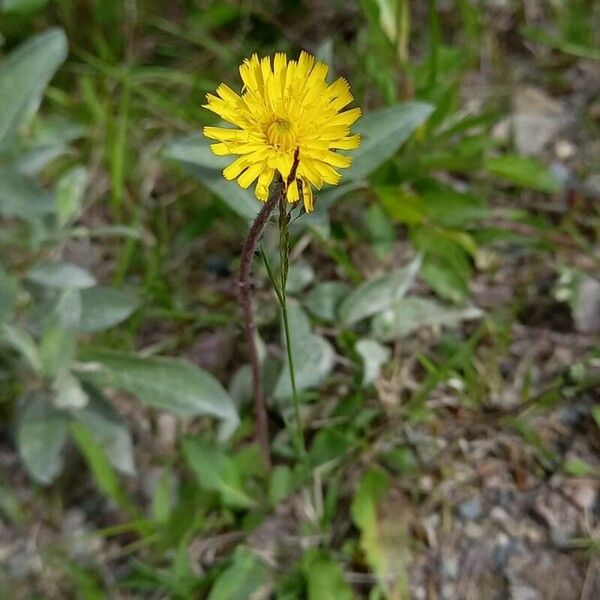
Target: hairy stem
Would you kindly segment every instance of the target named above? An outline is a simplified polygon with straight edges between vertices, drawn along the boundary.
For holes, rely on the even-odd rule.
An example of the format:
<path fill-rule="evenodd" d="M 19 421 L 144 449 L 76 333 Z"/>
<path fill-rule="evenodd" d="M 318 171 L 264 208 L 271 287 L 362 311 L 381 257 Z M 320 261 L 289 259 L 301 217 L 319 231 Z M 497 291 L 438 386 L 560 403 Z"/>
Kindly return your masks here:
<path fill-rule="evenodd" d="M 258 214 L 251 227 L 244 245 L 238 278 L 240 303 L 242 307 L 246 339 L 250 356 L 253 385 L 255 421 L 255 435 L 266 464 L 271 465 L 267 410 L 261 375 L 261 368 L 256 340 L 257 330 L 253 311 L 251 278 L 252 264 L 257 244 L 260 238 L 272 212 L 278 203 L 282 193 L 282 187 L 280 179 L 272 184 L 268 200 Z"/>

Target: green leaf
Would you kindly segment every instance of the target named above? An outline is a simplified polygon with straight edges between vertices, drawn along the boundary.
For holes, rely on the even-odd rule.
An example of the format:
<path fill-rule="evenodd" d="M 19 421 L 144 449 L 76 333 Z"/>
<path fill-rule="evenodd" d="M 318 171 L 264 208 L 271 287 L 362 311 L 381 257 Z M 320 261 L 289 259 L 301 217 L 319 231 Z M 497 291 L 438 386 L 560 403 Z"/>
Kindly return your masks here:
<path fill-rule="evenodd" d="M 464 233 L 425 227 L 414 228 L 411 235 L 414 246 L 424 254 L 423 266 L 421 272 L 422 276 L 436 293 L 442 297 L 457 303 L 464 301 L 469 291 L 469 284 L 473 269 L 469 253 L 474 251 L 474 244 L 471 237 Z"/>
<path fill-rule="evenodd" d="M 375 381 L 379 375 L 383 364 L 390 358 L 390 349 L 371 339 L 363 338 L 358 341 L 355 346 L 356 351 L 360 356 L 363 362 L 363 386 L 367 386 Z"/>
<path fill-rule="evenodd" d="M 299 233 L 308 229 L 322 239 L 329 239 L 331 236 L 331 225 L 329 217 L 330 210 L 333 205 L 346 195 L 354 191 L 367 188 L 366 182 L 360 181 L 350 181 L 334 187 L 328 187 L 318 193 L 314 211 L 303 215 L 301 219 L 297 219 L 291 224 L 291 228 L 294 233 Z"/>
<path fill-rule="evenodd" d="M 597 404 L 591 409 L 592 415 L 598 427 L 600 428 L 600 404 Z"/>
<path fill-rule="evenodd" d="M 569 475 L 575 477 L 585 477 L 590 475 L 594 470 L 592 466 L 588 463 L 581 459 L 577 458 L 573 458 L 573 459 L 566 461 L 563 467 L 565 472 Z"/>
<path fill-rule="evenodd" d="M 39 349 L 45 374 L 50 377 L 56 377 L 60 371 L 68 369 L 74 356 L 77 344 L 77 332 L 81 311 L 81 303 L 79 290 L 70 288 L 62 290 L 47 320 L 40 342 Z"/>
<path fill-rule="evenodd" d="M 377 521 L 377 506 L 380 500 L 390 487 L 390 478 L 385 472 L 378 470 L 371 469 L 364 474 L 356 491 L 351 507 L 351 516 L 355 525 L 363 532 L 373 528 Z"/>
<path fill-rule="evenodd" d="M 12 275 L 9 275 L 0 263 L 0 324 L 10 319 L 13 313 L 18 291 L 18 286 L 16 278 Z"/>
<path fill-rule="evenodd" d="M 327 281 L 317 284 L 306 296 L 304 302 L 304 306 L 312 315 L 327 322 L 334 322 L 337 318 L 337 314 L 338 306 L 343 298 L 349 294 L 351 288 L 345 283 L 337 281 Z"/>
<path fill-rule="evenodd" d="M 234 552 L 232 564 L 217 578 L 208 597 L 208 600 L 250 600 L 258 590 L 268 583 L 268 571 L 265 564 L 251 551 L 243 547 L 238 547 Z"/>
<path fill-rule="evenodd" d="M 286 291 L 290 294 L 296 294 L 300 292 L 314 280 L 315 274 L 313 268 L 308 262 L 302 260 L 290 266 L 287 280 Z"/>
<path fill-rule="evenodd" d="M 464 253 L 457 249 L 453 252 L 445 256 L 441 255 L 427 255 L 424 261 L 422 271 L 422 276 L 432 289 L 441 297 L 456 303 L 461 303 L 467 298 L 469 291 L 470 274 L 466 276 L 465 272 L 455 263 L 463 261 Z"/>
<path fill-rule="evenodd" d="M 24 175 L 0 166 L 0 216 L 11 218 L 16 218 L 32 222 L 54 213 L 55 209 L 54 198 L 37 184 L 34 180 Z"/>
<path fill-rule="evenodd" d="M 222 420 L 220 432 L 222 438 L 229 437 L 237 427 L 239 420 L 233 401 L 218 381 L 207 372 L 184 360 L 157 356 L 144 358 L 132 354 L 104 349 L 94 349 L 83 353 L 83 360 L 91 361 L 80 366 L 79 375 L 101 387 L 112 387 L 136 395 L 145 403 L 187 417 L 202 415 L 212 415 Z"/>
<path fill-rule="evenodd" d="M 35 146 L 25 152 L 19 154 L 9 165 L 20 173 L 27 176 L 32 177 L 39 174 L 42 170 L 59 157 L 64 156 L 69 154 L 69 149 L 67 145 L 51 144 Z"/>
<path fill-rule="evenodd" d="M 174 502 L 174 493 L 176 486 L 173 473 L 167 467 L 157 480 L 152 496 L 152 519 L 161 524 L 167 523 L 172 513 Z"/>
<path fill-rule="evenodd" d="M 502 178 L 519 187 L 538 191 L 551 193 L 560 190 L 561 186 L 549 169 L 541 164 L 534 158 L 508 154 L 501 156 L 487 158 L 484 164 L 485 169 L 493 175 Z"/>
<path fill-rule="evenodd" d="M 389 216 L 397 222 L 409 225 L 415 225 L 423 223 L 426 217 L 426 213 L 422 200 L 418 194 L 410 190 L 398 186 L 378 186 L 374 190 L 379 200 L 382 204 Z"/>
<path fill-rule="evenodd" d="M 73 227 L 70 231 L 70 236 L 74 238 L 128 238 L 134 240 L 138 240 L 150 243 L 152 239 L 142 229 L 120 225 L 107 225 L 93 228 L 81 227 Z"/>
<path fill-rule="evenodd" d="M 341 305 L 339 311 L 339 315 L 343 323 L 348 326 L 384 310 L 404 296 L 412 284 L 421 266 L 421 257 L 417 256 L 406 267 L 391 272 L 381 277 L 365 282 L 348 295 Z"/>
<path fill-rule="evenodd" d="M 484 218 L 489 214 L 484 201 L 480 198 L 474 195 L 457 191 L 448 186 L 437 184 L 421 191 L 422 207 L 432 223 L 446 227 L 466 227 Z"/>
<path fill-rule="evenodd" d="M 352 153 L 352 167 L 343 174 L 344 180 L 353 180 L 363 178 L 373 171 L 396 153 L 400 147 L 418 127 L 424 123 L 434 110 L 430 104 L 415 101 L 391 106 L 366 114 L 359 120 L 353 130 L 361 134 L 361 143 L 358 149 Z"/>
<path fill-rule="evenodd" d="M 67 438 L 67 428 L 68 420 L 65 412 L 57 410 L 52 404 L 50 397 L 40 392 L 30 392 L 20 397 L 18 401 L 18 422 L 16 436 L 19 454 L 28 472 L 35 481 L 44 484 L 50 484 L 63 469 L 63 451 Z"/>
<path fill-rule="evenodd" d="M 366 215 L 366 227 L 372 242 L 374 248 L 379 257 L 384 258 L 389 256 L 396 240 L 396 234 L 393 224 L 382 207 L 377 204 L 373 204 L 369 208 Z"/>
<path fill-rule="evenodd" d="M 520 29 L 520 33 L 526 38 L 538 43 L 547 45 L 564 53 L 578 57 L 593 60 L 600 60 L 600 49 L 596 46 L 583 44 L 557 36 L 550 35 L 542 29 L 534 26 L 525 26 Z M 564 5 L 568 11 L 567 4 Z"/>
<path fill-rule="evenodd" d="M 414 183 L 410 189 L 400 186 L 377 186 L 374 191 L 389 216 L 396 221 L 410 225 L 417 225 L 425 222 L 446 227 L 464 228 L 486 217 L 489 213 L 484 200 L 472 194 L 459 191 L 434 179 L 427 178 Z"/>
<path fill-rule="evenodd" d="M 13 13 L 28 13 L 36 11 L 45 6 L 50 0 L 0 0 L 0 12 Z"/>
<path fill-rule="evenodd" d="M 242 508 L 251 508 L 256 506 L 256 501 L 245 492 L 241 474 L 237 468 L 235 462 L 228 456 L 221 449 L 203 442 L 196 438 L 185 438 L 183 442 L 183 450 L 185 458 L 196 474 L 200 486 L 205 489 L 219 493 L 224 503 L 230 506 Z"/>
<path fill-rule="evenodd" d="M 182 162 L 186 162 L 200 166 L 212 170 L 223 170 L 231 161 L 231 157 L 221 156 L 217 156 L 211 151 L 210 146 L 213 142 L 200 134 L 191 134 L 191 135 L 179 137 L 167 142 L 163 150 L 162 154 L 165 158 Z"/>
<path fill-rule="evenodd" d="M 483 312 L 479 308 L 474 306 L 458 307 L 445 305 L 433 299 L 410 297 L 401 300 L 385 311 L 373 318 L 372 327 L 373 335 L 378 339 L 384 341 L 390 341 L 410 334 L 424 326 L 439 328 L 440 326 L 453 327 L 459 325 L 462 321 L 482 318 Z"/>
<path fill-rule="evenodd" d="M 309 462 L 313 468 L 333 461 L 347 455 L 353 440 L 352 434 L 347 427 L 338 425 L 324 428 L 319 430 L 311 444 L 309 455 Z"/>
<path fill-rule="evenodd" d="M 80 213 L 88 178 L 86 169 L 82 166 L 77 166 L 72 168 L 68 171 L 58 180 L 56 190 L 56 207 L 59 226 L 63 227 L 77 218 Z"/>
<path fill-rule="evenodd" d="M 407 575 L 410 558 L 410 535 L 401 499 L 395 498 L 393 502 L 389 501 L 388 493 L 390 486 L 390 478 L 385 472 L 373 470 L 366 471 L 358 487 L 351 506 L 351 517 L 360 532 L 360 546 L 368 562 L 387 596 L 391 598 L 407 598 Z M 385 503 L 385 511 L 381 508 Z"/>
<path fill-rule="evenodd" d="M 289 467 L 284 465 L 276 465 L 270 473 L 268 494 L 270 506 L 274 507 L 284 500 L 293 489 L 294 485 L 294 479 L 293 474 Z"/>
<path fill-rule="evenodd" d="M 25 329 L 5 323 L 0 328 L 0 341 L 10 346 L 21 354 L 28 362 L 32 370 L 37 374 L 41 374 L 43 370 L 42 360 L 37 346 L 34 340 L 31 336 Z"/>
<path fill-rule="evenodd" d="M 210 149 L 210 141 L 198 134 L 174 139 L 168 143 L 163 151 L 164 157 L 181 163 L 185 171 L 200 181 L 243 219 L 249 220 L 253 219 L 261 208 L 261 204 L 250 190 L 244 190 L 234 181 L 226 181 L 222 174 L 223 169 L 232 161 L 232 157 L 227 158 L 214 155 Z"/>
<path fill-rule="evenodd" d="M 105 330 L 126 320 L 139 306 L 139 300 L 135 295 L 126 291 L 100 286 L 85 289 L 81 291 L 82 310 L 79 331 L 90 333 Z"/>
<path fill-rule="evenodd" d="M 325 380 L 333 368 L 334 360 L 334 350 L 326 339 L 312 332 L 309 319 L 297 303 L 289 303 L 288 308 L 288 315 L 292 350 L 296 380 L 296 389 L 300 391 L 316 386 Z M 292 390 L 290 380 L 289 366 L 286 358 L 274 389 L 274 397 L 279 400 L 286 400 L 292 397 Z"/>
<path fill-rule="evenodd" d="M 351 600 L 355 597 L 350 586 L 346 583 L 342 569 L 326 552 L 318 550 L 314 550 L 306 553 L 303 558 L 302 562 L 303 570 L 307 583 L 307 600 Z"/>
<path fill-rule="evenodd" d="M 88 396 L 77 379 L 71 374 L 69 370 L 65 368 L 59 371 L 53 383 L 54 399 L 55 406 L 62 409 L 82 409 L 88 402 Z"/>
<path fill-rule="evenodd" d="M 94 286 L 96 282 L 93 276 L 86 270 L 76 265 L 66 262 L 52 262 L 48 261 L 37 264 L 28 271 L 27 278 L 37 284 L 48 287 L 75 289 L 81 289 Z"/>
<path fill-rule="evenodd" d="M 67 40 L 63 31 L 59 29 L 51 29 L 28 40 L 11 53 L 0 65 L 0 148 L 6 148 L 12 141 L 19 127 L 30 114 L 36 109 L 44 90 L 58 68 L 67 57 Z"/>
<path fill-rule="evenodd" d="M 38 119 L 32 122 L 31 131 L 28 131 L 26 147 L 24 151 L 20 152 L 10 163 L 16 170 L 26 175 L 33 176 L 38 174 L 58 157 L 73 154 L 68 144 L 85 135 L 86 131 L 85 127 L 63 116 L 51 115 L 44 115 L 44 120 Z"/>
<path fill-rule="evenodd" d="M 95 480 L 100 490 L 116 503 L 120 508 L 125 509 L 130 508 L 130 502 L 120 483 L 118 478 L 101 447 L 96 441 L 90 429 L 81 422 L 71 422 L 71 430 L 73 437 L 91 470 Z"/>
<path fill-rule="evenodd" d="M 0 518 L 5 523 L 9 523 L 20 528 L 27 526 L 27 518 L 22 506 L 24 503 L 20 493 L 10 485 L 0 480 Z M 0 585 L 0 590 L 4 589 Z"/>
<path fill-rule="evenodd" d="M 87 426 L 97 444 L 102 448 L 106 456 L 114 468 L 126 475 L 134 475 L 136 471 L 134 463 L 132 438 L 126 424 L 118 413 L 99 390 L 86 385 L 84 389 L 88 397 L 88 403 L 83 409 L 71 411 L 72 417 Z"/>

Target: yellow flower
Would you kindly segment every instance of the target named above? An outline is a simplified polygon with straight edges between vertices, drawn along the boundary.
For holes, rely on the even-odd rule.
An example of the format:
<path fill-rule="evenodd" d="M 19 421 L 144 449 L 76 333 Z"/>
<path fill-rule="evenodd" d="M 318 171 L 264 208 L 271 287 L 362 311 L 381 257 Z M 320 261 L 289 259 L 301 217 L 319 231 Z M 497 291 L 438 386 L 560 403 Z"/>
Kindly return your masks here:
<path fill-rule="evenodd" d="M 269 187 L 277 170 L 287 185 L 285 192 L 287 201 L 293 203 L 302 198 L 306 211 L 313 211 L 313 198 L 311 185 L 320 189 L 324 183 L 335 185 L 341 180 L 337 169 L 349 167 L 352 159 L 336 151 L 356 149 L 360 142 L 360 135 L 350 135 L 350 126 L 362 115 L 359 107 L 342 111 L 353 99 L 347 81 L 341 77 L 329 86 L 325 80 L 329 67 L 303 51 L 297 61 L 290 61 L 281 53 L 259 59 L 257 55 L 245 60 L 239 70 L 244 85 L 240 96 L 223 82 L 217 89 L 217 95 L 208 94 L 206 107 L 238 129 L 207 126 L 203 131 L 205 136 L 218 142 L 210 146 L 215 155 L 240 155 L 222 173 L 227 180 L 236 179 L 242 188 L 247 188 L 258 178 L 255 190 L 256 197 L 263 201 L 267 200 Z"/>

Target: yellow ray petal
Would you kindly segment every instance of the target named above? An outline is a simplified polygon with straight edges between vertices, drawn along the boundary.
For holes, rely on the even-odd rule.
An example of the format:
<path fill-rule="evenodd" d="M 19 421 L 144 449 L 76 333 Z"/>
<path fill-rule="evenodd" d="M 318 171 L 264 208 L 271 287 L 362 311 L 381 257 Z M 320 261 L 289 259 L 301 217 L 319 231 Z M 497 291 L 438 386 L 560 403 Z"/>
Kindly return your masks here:
<path fill-rule="evenodd" d="M 303 202 L 306 212 L 313 212 L 313 195 L 311 186 L 309 182 L 305 179 L 303 179 L 302 182 Z"/>
<path fill-rule="evenodd" d="M 236 93 L 228 86 L 224 83 L 221 83 L 217 88 L 217 94 L 226 102 L 232 105 L 232 108 L 234 108 L 238 105 L 241 100 L 240 96 Z"/>
<path fill-rule="evenodd" d="M 215 155 L 220 156 L 228 155 L 232 153 L 228 150 L 228 145 L 224 143 L 218 143 L 216 144 L 211 144 L 210 146 L 211 150 Z"/>
<path fill-rule="evenodd" d="M 228 180 L 232 180 L 236 178 L 243 171 L 248 167 L 247 157 L 243 156 L 238 158 L 223 170 L 223 174 L 224 178 Z"/>
<path fill-rule="evenodd" d="M 322 177 L 317 169 L 316 170 L 315 161 L 309 158 L 305 157 L 301 159 L 298 169 L 299 174 L 305 179 L 307 179 L 313 185 L 318 189 L 320 189 L 324 182 Z"/>
<path fill-rule="evenodd" d="M 248 188 L 259 175 L 265 167 L 264 163 L 260 162 L 252 164 L 239 176 L 237 180 L 240 186 L 244 189 Z"/>
<path fill-rule="evenodd" d="M 258 177 L 257 184 L 255 190 L 255 194 L 258 199 L 265 201 L 268 199 L 269 191 L 269 187 L 272 182 L 274 175 L 274 169 L 265 166 L 261 172 Z"/>
<path fill-rule="evenodd" d="M 241 142 L 249 140 L 249 132 L 238 129 L 232 129 L 210 126 L 205 126 L 203 129 L 203 136 L 220 141 L 236 141 Z"/>
<path fill-rule="evenodd" d="M 354 135 L 339 139 L 340 140 L 335 140 L 329 143 L 329 147 L 337 149 L 350 150 L 358 148 L 360 144 L 360 134 Z"/>
<path fill-rule="evenodd" d="M 331 126 L 342 125 L 351 126 L 361 115 L 361 108 L 354 108 L 349 110 L 342 112 L 338 114 L 331 120 L 330 124 Z"/>
<path fill-rule="evenodd" d="M 287 189 L 286 199 L 289 203 L 293 203 L 299 201 L 299 192 L 296 178 L 290 184 Z"/>
<path fill-rule="evenodd" d="M 319 160 L 315 160 L 313 164 L 325 183 L 333 185 L 337 185 L 341 179 L 341 175 L 336 171 L 329 165 Z"/>
<path fill-rule="evenodd" d="M 327 151 L 316 154 L 316 158 L 335 167 L 340 168 L 348 168 L 351 164 L 351 158 L 328 150 Z"/>

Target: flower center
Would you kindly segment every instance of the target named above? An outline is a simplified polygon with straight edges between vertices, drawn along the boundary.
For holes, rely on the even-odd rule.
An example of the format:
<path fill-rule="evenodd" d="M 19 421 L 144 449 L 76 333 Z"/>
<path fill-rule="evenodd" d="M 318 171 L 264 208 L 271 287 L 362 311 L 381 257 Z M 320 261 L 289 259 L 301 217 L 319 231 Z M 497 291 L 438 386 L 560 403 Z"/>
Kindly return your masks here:
<path fill-rule="evenodd" d="M 269 144 L 276 148 L 284 151 L 288 151 L 296 147 L 296 130 L 290 120 L 282 117 L 276 117 L 270 125 L 268 126 L 266 135 Z"/>

